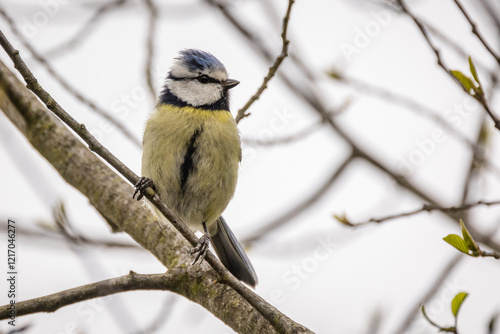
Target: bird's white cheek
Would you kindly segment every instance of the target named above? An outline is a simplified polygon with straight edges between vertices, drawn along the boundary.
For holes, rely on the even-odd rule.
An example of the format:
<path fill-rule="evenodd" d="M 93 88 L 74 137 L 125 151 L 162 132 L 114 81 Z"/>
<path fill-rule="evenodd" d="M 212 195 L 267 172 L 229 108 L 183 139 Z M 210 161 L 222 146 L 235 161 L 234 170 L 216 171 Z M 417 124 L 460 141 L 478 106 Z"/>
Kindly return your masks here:
<path fill-rule="evenodd" d="M 219 84 L 213 83 L 206 84 L 202 84 L 196 81 L 180 81 L 178 82 L 172 82 L 172 85 L 170 87 L 171 92 L 183 101 L 194 106 L 210 104 L 217 102 L 222 96 L 222 92 L 223 88 Z"/>

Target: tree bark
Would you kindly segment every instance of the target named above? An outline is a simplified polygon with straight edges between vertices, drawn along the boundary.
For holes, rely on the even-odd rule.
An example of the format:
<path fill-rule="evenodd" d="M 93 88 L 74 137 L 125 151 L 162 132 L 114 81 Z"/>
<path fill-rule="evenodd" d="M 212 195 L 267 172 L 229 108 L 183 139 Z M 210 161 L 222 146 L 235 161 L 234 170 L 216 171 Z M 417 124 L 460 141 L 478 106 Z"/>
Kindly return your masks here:
<path fill-rule="evenodd" d="M 156 222 L 148 208 L 144 207 L 143 203 L 132 199 L 133 187 L 93 153 L 32 94 L 2 62 L 0 62 L 0 108 L 31 144 L 57 171 L 65 180 L 88 198 L 90 202 L 114 229 L 126 232 L 137 242 L 152 253 L 168 268 L 186 268 L 176 280 L 176 284 L 165 285 L 165 290 L 173 291 L 201 305 L 236 331 L 242 333 L 276 333 L 277 331 L 262 315 L 234 290 L 217 281 L 218 276 L 211 267 L 204 262 L 199 265 L 191 266 L 192 259 L 189 255 L 191 245 L 170 225 L 162 227 Z M 293 333 L 312 333 L 307 328 L 294 322 L 280 312 L 280 332 Z M 262 299 L 265 308 L 273 308 Z M 4 305 L 0 310 L 0 315 L 4 310 Z M 23 315 L 22 308 L 17 310 Z"/>

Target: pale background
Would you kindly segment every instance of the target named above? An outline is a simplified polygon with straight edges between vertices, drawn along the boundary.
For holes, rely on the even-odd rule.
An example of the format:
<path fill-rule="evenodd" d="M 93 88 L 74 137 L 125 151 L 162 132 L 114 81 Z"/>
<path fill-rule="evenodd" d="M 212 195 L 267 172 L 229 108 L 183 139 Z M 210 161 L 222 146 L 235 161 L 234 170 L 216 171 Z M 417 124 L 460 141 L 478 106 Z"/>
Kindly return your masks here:
<path fill-rule="evenodd" d="M 364 161 L 355 161 L 317 202 L 274 232 L 252 245 L 247 251 L 260 278 L 256 292 L 293 319 L 318 333 L 375 333 L 380 320 L 378 333 L 394 333 L 458 252 L 441 239 L 449 233 L 459 233 L 458 225 L 441 213 L 423 214 L 357 229 L 342 226 L 332 216 L 346 214 L 353 222 L 419 208 L 424 203 Z M 292 11 L 290 26 L 291 53 L 300 56 L 317 78 L 315 89 L 331 109 L 351 101 L 337 120 L 361 147 L 408 177 L 444 205 L 456 205 L 460 200 L 464 177 L 469 167 L 470 151 L 450 133 L 425 149 L 421 148 L 441 126 L 411 110 L 330 79 L 326 74 L 332 67 L 351 77 L 411 98 L 431 108 L 448 120 L 458 115 L 457 130 L 474 141 L 484 112 L 437 66 L 435 57 L 410 19 L 369 1 L 297 1 Z M 142 136 L 145 120 L 154 106 L 145 83 L 144 68 L 148 14 L 142 1 L 131 1 L 107 14 L 74 49 L 47 58 L 60 75 L 95 103 L 119 118 L 138 139 Z M 347 145 L 326 125 L 300 140 L 270 147 L 243 143 L 243 158 L 236 195 L 224 214 L 233 231 L 241 240 L 302 201 L 324 183 L 350 152 Z M 39 222 L 52 223 L 52 207 L 61 199 L 76 230 L 91 239 L 120 241 L 135 244 L 126 234 L 112 235 L 106 223 L 81 194 L 69 187 L 0 112 L 0 158 L 1 170 L 0 215 L 3 225 L 10 216 L 21 230 L 40 231 Z M 231 329 L 199 306 L 168 292 L 128 292 L 66 307 L 53 314 L 39 314 L 17 318 L 18 326 L 29 323 L 33 326 L 25 333 L 142 333 L 155 321 L 161 321 L 157 333 L 232 333 Z M 270 65 L 249 46 L 217 10 L 201 1 L 177 1 L 157 1 L 160 18 L 155 42 L 154 75 L 157 90 L 179 49 L 197 48 L 211 52 L 224 63 L 231 77 L 242 81 L 231 93 L 233 115 L 258 88 Z M 149 253 L 139 248 L 73 247 L 61 238 L 32 237 L 18 232 L 19 301 L 135 271 L 141 273 L 158 273 L 166 269 Z M 454 324 L 449 304 L 456 293 L 463 290 L 470 293 L 460 313 L 459 328 L 461 333 L 487 333 L 487 324 L 494 313 L 500 311 L 500 262 L 487 258 L 468 258 L 464 254 L 431 300 L 426 303 L 430 316 L 443 326 Z M 23 1 L 5 0 L 1 2 L 33 46 L 43 54 L 72 37 L 103 3 L 96 1 Z M 241 138 L 267 140 L 296 134 L 321 121 L 317 115 L 276 77 L 250 111 L 252 115 L 240 122 Z M 68 93 L 14 38 L 4 19 L 0 19 L 0 27 L 19 50 L 40 82 L 73 117 L 85 124 L 110 151 L 139 175 L 141 150 Z M 452 1 L 409 1 L 409 7 L 436 26 L 491 71 L 498 71 L 498 65 L 482 48 Z M 281 46 L 280 27 L 287 1 L 271 1 L 278 16 L 271 22 L 266 1 L 244 0 L 228 2 L 235 14 L 279 54 Z M 469 201 L 500 199 L 500 174 L 485 170 L 472 186 Z M 499 31 L 476 1 L 463 1 L 492 45 L 498 50 Z M 471 212 L 471 219 L 482 232 L 497 231 L 500 208 L 477 208 Z M 499 134 L 488 121 L 490 136 L 487 155 L 492 164 L 500 166 Z M 355 47 L 356 35 L 378 25 L 379 29 L 351 56 L 342 51 L 348 45 Z M 449 67 L 468 72 L 467 59 L 449 50 L 443 54 Z M 418 316 L 406 333 L 438 333 Z M 424 158 L 407 171 L 400 163 L 419 156 Z M 0 303 L 6 303 L 6 280 L 0 279 Z M 6 232 L 1 230 L 0 254 L 6 254 Z M 493 110 L 500 114 L 500 100 L 489 101 Z M 287 58 L 280 71 L 293 71 Z M 479 75 L 489 84 L 485 71 L 479 69 Z M 497 1 L 490 1 L 499 15 L 500 7 Z M 0 59 L 11 66 L 3 50 Z M 3 321 L 0 330 L 12 329 Z M 1 255 L 0 268 L 7 262 Z"/>

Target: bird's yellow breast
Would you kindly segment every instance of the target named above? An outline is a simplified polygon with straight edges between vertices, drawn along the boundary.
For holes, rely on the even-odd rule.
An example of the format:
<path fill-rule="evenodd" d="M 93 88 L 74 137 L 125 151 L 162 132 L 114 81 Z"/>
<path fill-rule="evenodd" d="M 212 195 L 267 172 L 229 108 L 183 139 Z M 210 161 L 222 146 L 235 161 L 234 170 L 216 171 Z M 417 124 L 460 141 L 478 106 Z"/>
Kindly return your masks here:
<path fill-rule="evenodd" d="M 210 226 L 223 212 L 233 195 L 235 190 L 241 153 L 239 133 L 235 122 L 231 114 L 224 110 L 207 110 L 190 107 L 178 107 L 164 104 L 158 106 L 147 122 L 144 135 L 143 142 L 142 175 L 151 178 L 160 197 L 189 225 L 194 229 L 200 230 L 202 221 Z M 186 158 L 191 160 L 186 163 Z"/>

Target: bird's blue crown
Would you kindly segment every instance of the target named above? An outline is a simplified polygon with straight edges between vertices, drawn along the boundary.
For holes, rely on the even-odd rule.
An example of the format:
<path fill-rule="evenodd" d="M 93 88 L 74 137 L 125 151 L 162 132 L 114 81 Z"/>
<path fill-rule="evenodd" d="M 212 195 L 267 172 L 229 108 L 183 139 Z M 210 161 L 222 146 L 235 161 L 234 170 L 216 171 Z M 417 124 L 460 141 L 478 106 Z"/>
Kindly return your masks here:
<path fill-rule="evenodd" d="M 209 53 L 201 50 L 195 49 L 187 49 L 180 51 L 180 56 L 176 59 L 181 62 L 188 68 L 194 72 L 196 71 L 209 70 L 219 70 L 226 71 L 224 66 L 216 57 Z"/>

